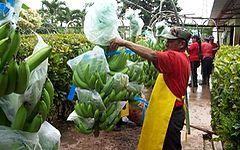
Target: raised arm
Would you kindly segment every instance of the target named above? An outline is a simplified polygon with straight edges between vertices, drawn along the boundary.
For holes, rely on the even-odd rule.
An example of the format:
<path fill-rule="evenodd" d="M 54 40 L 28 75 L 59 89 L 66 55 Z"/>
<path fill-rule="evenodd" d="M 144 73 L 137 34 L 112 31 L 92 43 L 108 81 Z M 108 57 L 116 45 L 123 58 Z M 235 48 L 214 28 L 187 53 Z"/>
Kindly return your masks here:
<path fill-rule="evenodd" d="M 130 49 L 140 56 L 148 60 L 153 62 L 154 63 L 156 62 L 157 58 L 155 53 L 157 53 L 151 49 L 134 43 L 123 39 L 117 38 L 113 39 L 110 43 L 110 47 L 109 45 L 110 50 L 116 50 L 119 46 L 123 46 L 128 48 Z"/>

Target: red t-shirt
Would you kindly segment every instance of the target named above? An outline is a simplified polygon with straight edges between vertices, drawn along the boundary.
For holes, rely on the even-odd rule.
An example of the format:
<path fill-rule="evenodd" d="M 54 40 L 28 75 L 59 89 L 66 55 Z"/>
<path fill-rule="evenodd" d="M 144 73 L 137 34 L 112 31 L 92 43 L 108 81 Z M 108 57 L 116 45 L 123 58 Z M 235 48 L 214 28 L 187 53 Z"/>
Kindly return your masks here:
<path fill-rule="evenodd" d="M 188 48 L 189 52 L 189 57 L 190 61 L 199 61 L 198 50 L 199 52 L 199 44 L 196 42 L 192 43 Z"/>
<path fill-rule="evenodd" d="M 212 46 L 210 43 L 204 42 L 201 44 L 201 47 L 203 59 L 207 57 L 213 57 Z"/>
<path fill-rule="evenodd" d="M 190 72 L 190 64 L 189 60 L 187 56 L 184 52 L 179 52 L 171 50 L 167 50 L 169 51 L 161 52 L 156 52 L 157 58 L 157 60 L 155 66 L 159 71 L 161 73 L 163 73 L 163 77 L 166 84 L 171 91 L 176 97 L 181 98 L 185 95 L 189 78 Z M 176 100 L 175 107 L 178 107 L 183 106 L 183 102 Z"/>

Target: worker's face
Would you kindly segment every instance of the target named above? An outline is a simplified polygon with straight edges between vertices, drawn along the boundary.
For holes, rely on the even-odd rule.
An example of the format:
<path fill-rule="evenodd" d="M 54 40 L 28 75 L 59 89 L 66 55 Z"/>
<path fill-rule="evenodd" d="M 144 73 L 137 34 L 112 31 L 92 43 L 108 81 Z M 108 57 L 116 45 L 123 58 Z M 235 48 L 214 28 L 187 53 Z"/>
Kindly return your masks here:
<path fill-rule="evenodd" d="M 198 40 L 196 38 L 192 38 L 192 42 L 196 42 Z"/>
<path fill-rule="evenodd" d="M 186 42 L 183 40 L 179 39 L 171 40 L 173 39 L 168 39 L 166 45 L 167 49 L 176 50 L 181 50 L 185 49 Z"/>

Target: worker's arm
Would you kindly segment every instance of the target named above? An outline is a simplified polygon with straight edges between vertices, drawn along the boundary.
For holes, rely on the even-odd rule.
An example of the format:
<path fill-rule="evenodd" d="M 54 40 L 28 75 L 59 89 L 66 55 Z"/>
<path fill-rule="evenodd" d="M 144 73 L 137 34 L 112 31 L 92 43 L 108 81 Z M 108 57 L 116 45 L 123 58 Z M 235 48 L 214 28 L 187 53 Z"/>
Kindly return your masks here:
<path fill-rule="evenodd" d="M 156 54 L 156 52 L 151 49 L 134 43 L 123 39 L 117 38 L 113 39 L 110 43 L 110 47 L 109 45 L 110 50 L 116 50 L 119 46 L 123 46 L 128 48 L 135 52 L 136 53 L 140 56 L 148 60 L 153 62 L 154 63 L 155 63 L 157 59 Z"/>

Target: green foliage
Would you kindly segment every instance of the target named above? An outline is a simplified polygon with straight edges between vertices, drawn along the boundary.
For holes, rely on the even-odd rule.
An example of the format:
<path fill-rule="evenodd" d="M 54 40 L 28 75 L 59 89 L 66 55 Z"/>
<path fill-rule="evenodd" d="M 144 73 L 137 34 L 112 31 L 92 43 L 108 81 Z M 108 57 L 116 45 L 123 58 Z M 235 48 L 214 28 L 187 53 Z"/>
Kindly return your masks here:
<path fill-rule="evenodd" d="M 239 149 L 240 141 L 240 113 L 239 115 L 240 109 L 240 78 L 240 46 L 231 47 L 233 46 L 222 46 L 218 52 L 215 59 L 214 64 L 215 68 L 212 77 L 212 86 L 213 84 L 212 90 L 211 107 L 212 107 L 211 111 L 212 119 L 211 123 L 213 128 L 217 133 L 220 137 L 220 141 L 221 139 L 224 143 L 225 150 Z"/>
<path fill-rule="evenodd" d="M 80 34 L 51 34 L 49 35 L 41 35 L 44 41 L 53 48 L 49 61 L 48 76 L 52 82 L 54 86 L 55 90 L 54 101 L 54 107 L 50 119 L 65 119 L 73 110 L 73 104 L 67 100 L 67 95 L 69 91 L 71 86 L 72 76 L 72 72 L 70 68 L 67 64 L 67 61 L 77 56 L 82 53 L 92 49 L 92 44 L 90 44 L 84 36 Z M 37 43 L 36 36 L 32 35 L 23 35 L 21 41 L 22 39 L 21 46 L 19 52 L 19 59 L 25 58 L 31 54 L 34 47 Z"/>

